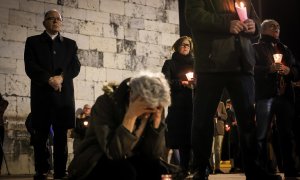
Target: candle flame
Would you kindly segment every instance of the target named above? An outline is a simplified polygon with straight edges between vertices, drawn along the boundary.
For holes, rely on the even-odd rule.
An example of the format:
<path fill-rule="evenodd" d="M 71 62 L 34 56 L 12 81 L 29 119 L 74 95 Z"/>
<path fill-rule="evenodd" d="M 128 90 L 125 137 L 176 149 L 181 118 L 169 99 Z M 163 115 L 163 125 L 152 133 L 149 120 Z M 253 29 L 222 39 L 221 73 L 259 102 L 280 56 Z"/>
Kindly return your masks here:
<path fill-rule="evenodd" d="M 189 81 L 193 79 L 193 72 L 190 72 L 186 74 L 186 76 Z"/>
<path fill-rule="evenodd" d="M 239 5 L 236 1 L 235 6 L 238 8 L 244 9 L 245 7 L 244 3 L 242 2 L 239 3 Z"/>
<path fill-rule="evenodd" d="M 244 8 L 245 7 L 243 2 L 240 2 L 240 8 Z"/>

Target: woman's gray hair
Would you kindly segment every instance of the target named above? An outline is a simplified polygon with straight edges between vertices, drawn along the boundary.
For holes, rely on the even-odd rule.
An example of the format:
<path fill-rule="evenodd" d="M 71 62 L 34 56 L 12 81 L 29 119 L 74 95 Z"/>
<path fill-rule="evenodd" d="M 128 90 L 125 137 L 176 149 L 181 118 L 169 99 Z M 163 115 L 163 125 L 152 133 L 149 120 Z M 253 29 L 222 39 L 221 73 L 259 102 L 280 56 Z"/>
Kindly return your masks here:
<path fill-rule="evenodd" d="M 149 105 L 151 107 L 156 107 L 161 106 L 166 107 L 170 105 L 171 103 L 170 92 L 170 88 L 168 83 L 166 79 L 165 78 L 164 74 L 160 73 L 155 73 L 147 71 L 142 71 L 144 72 L 140 72 L 137 76 L 132 77 L 129 83 L 130 89 L 130 101 L 132 101 L 138 98 L 139 97 L 143 98 Z"/>

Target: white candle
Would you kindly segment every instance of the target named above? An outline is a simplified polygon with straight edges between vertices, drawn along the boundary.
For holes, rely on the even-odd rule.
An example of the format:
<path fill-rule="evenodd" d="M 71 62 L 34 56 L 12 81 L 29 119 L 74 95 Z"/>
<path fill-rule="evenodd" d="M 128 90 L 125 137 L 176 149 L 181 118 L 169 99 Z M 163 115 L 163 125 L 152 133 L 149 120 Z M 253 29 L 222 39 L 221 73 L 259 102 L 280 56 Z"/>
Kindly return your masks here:
<path fill-rule="evenodd" d="M 277 54 L 273 54 L 273 56 L 275 63 L 281 63 L 282 59 L 282 57 L 283 55 L 279 53 L 275 53 Z"/>
<path fill-rule="evenodd" d="M 186 76 L 188 80 L 189 81 L 193 80 L 193 72 L 188 72 L 190 73 L 186 73 Z"/>
<path fill-rule="evenodd" d="M 247 18 L 248 20 L 247 13 L 247 9 L 243 2 L 239 2 L 241 3 L 239 4 L 236 2 L 235 4 L 236 10 L 240 19 L 240 21 L 244 22 Z"/>

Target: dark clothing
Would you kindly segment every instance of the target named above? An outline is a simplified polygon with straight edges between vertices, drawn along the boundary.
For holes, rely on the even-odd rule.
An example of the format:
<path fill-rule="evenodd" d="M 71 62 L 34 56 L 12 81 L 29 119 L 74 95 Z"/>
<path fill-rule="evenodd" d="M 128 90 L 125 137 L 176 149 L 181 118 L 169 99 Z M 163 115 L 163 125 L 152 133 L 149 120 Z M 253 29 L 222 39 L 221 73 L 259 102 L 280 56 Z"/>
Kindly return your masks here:
<path fill-rule="evenodd" d="M 279 133 L 280 145 L 282 153 L 284 170 L 285 175 L 288 176 L 296 172 L 295 162 L 294 137 L 292 130 L 292 124 L 295 117 L 295 111 L 294 107 L 295 97 L 291 81 L 299 79 L 299 75 L 300 69 L 297 65 L 291 51 L 284 45 L 277 40 L 271 37 L 272 36 L 263 35 L 259 42 L 253 45 L 256 50 L 256 54 L 257 56 L 255 70 L 256 94 L 256 111 L 257 131 L 257 135 L 260 153 L 260 157 L 265 168 L 267 169 L 268 156 L 267 142 L 268 144 L 268 133 L 270 130 L 272 120 L 274 115 L 276 116 L 276 122 Z M 290 71 L 288 75 L 280 75 L 276 72 L 270 72 L 270 67 L 273 62 L 274 64 L 273 53 L 279 53 L 283 54 L 282 64 L 289 67 Z M 284 84 L 283 88 L 279 85 L 283 83 Z"/>
<path fill-rule="evenodd" d="M 81 117 L 77 117 L 76 120 L 76 125 L 74 129 L 74 138 L 77 138 L 83 140 L 84 137 L 86 133 L 87 127 L 88 129 L 88 125 L 90 122 L 90 116 L 86 116 L 82 118 Z M 83 123 L 87 122 L 88 124 L 86 125 Z M 80 116 L 82 116 L 81 114 Z"/>
<path fill-rule="evenodd" d="M 236 35 L 230 33 L 230 25 L 232 20 L 240 20 L 234 6 L 235 0 L 212 0 L 208 1 L 202 0 L 186 0 L 185 9 L 187 24 L 191 29 L 195 47 L 195 56 L 196 54 L 195 66 L 197 85 L 195 93 L 194 108 L 194 119 L 192 125 L 192 145 L 194 156 L 193 167 L 197 169 L 200 175 L 204 176 L 207 163 L 211 153 L 211 147 L 214 131 L 213 118 L 224 88 L 226 88 L 232 101 L 236 114 L 240 131 L 241 149 L 244 155 L 245 169 L 246 177 L 255 179 L 258 174 L 258 165 L 256 161 L 257 152 L 255 147 L 256 143 L 255 132 L 254 109 L 254 80 L 253 76 L 255 60 L 254 51 L 252 46 L 251 39 L 257 37 L 259 30 L 258 16 L 257 17 L 250 0 L 243 1 L 247 9 L 247 16 L 256 22 L 256 31 L 253 35 L 242 32 Z"/>
<path fill-rule="evenodd" d="M 59 34 L 57 36 L 53 41 L 45 30 L 42 34 L 34 36 L 28 37 L 26 41 L 24 57 L 26 73 L 31 80 L 31 103 L 32 127 L 37 135 L 34 139 L 35 168 L 38 174 L 48 172 L 49 165 L 48 160 L 49 156 L 45 150 L 48 137 L 51 125 L 52 125 L 54 132 L 54 172 L 56 177 L 64 176 L 66 170 L 67 150 L 67 128 L 74 128 L 75 116 L 75 108 L 74 97 L 73 78 L 79 74 L 80 68 L 80 63 L 77 56 L 77 47 L 76 42 L 70 39 L 63 37 Z M 61 92 L 56 91 L 48 84 L 49 78 L 56 75 L 63 75 L 63 80 Z"/>
<path fill-rule="evenodd" d="M 190 137 L 192 117 L 193 106 L 192 99 L 192 89 L 184 86 L 181 83 L 181 81 L 187 81 L 185 74 L 189 72 L 193 72 L 193 65 L 194 61 L 190 55 L 185 56 L 175 52 L 170 60 L 166 60 L 162 68 L 162 72 L 166 78 L 169 82 L 171 89 L 171 100 L 172 104 L 168 109 L 168 114 L 166 118 L 167 130 L 166 137 L 167 147 L 174 149 L 181 147 L 190 147 Z"/>
<path fill-rule="evenodd" d="M 282 77 L 285 83 L 285 91 L 282 95 L 286 98 L 291 102 L 294 103 L 295 99 L 294 90 L 291 81 L 295 81 L 300 77 L 299 67 L 293 55 L 287 46 L 286 46 L 279 41 L 271 37 L 266 35 L 262 35 L 262 37 L 258 42 L 253 45 L 256 51 L 255 79 L 256 87 L 256 100 L 271 98 L 277 96 L 279 93 L 279 86 L 278 82 L 280 77 L 276 72 L 270 74 L 270 67 L 273 62 L 274 64 L 273 53 L 282 53 L 283 55 L 282 63 L 290 68 L 290 73 L 287 75 Z M 276 43 L 277 48 L 273 47 Z"/>
<path fill-rule="evenodd" d="M 230 21 L 239 19 L 234 6 L 234 0 L 212 0 L 208 1 L 202 0 L 186 0 L 186 9 L 185 11 L 187 24 L 191 29 L 193 40 L 195 44 L 194 52 L 196 57 L 195 66 L 195 70 L 197 73 L 230 72 L 244 72 L 253 74 L 255 61 L 254 52 L 250 38 L 253 38 L 257 36 L 259 31 L 259 27 L 258 18 L 251 4 L 251 0 L 247 0 L 243 1 L 247 9 L 248 17 L 256 21 L 256 31 L 254 35 L 250 35 L 242 32 L 237 35 L 234 35 L 229 32 L 230 26 Z"/>
<path fill-rule="evenodd" d="M 7 108 L 9 103 L 8 102 L 7 100 L 3 99 L 2 95 L 0 93 L 0 144 L 1 142 L 0 149 L 1 147 L 0 154 L 0 169 L 1 171 L 1 167 L 3 159 L 3 146 L 5 129 L 4 128 L 4 116 L 3 118 L 4 113 Z"/>
<path fill-rule="evenodd" d="M 106 175 L 105 168 L 98 168 L 106 165 L 100 162 L 107 162 L 107 167 L 120 167 L 118 161 L 130 163 L 127 159 L 133 157 L 137 158 L 140 156 L 146 159 L 157 159 L 163 155 L 165 147 L 165 140 L 164 136 L 165 130 L 165 126 L 163 122 L 158 129 L 154 129 L 152 125 L 147 124 L 144 130 L 143 135 L 139 138 L 125 128 L 122 124 L 128 102 L 129 94 L 129 88 L 127 84 L 128 80 L 124 80 L 112 96 L 105 94 L 97 98 L 96 102 L 92 108 L 90 125 L 87 131 L 84 139 L 75 152 L 74 158 L 69 167 L 69 174 L 72 179 L 80 180 L 81 179 L 87 179 L 95 173 L 97 174 L 97 178 L 100 178 L 102 174 Z M 121 169 L 115 169 L 114 173 L 121 172 Z M 130 167 L 138 168 L 132 164 Z M 126 177 L 129 174 L 122 174 Z M 141 177 L 139 173 L 136 177 Z M 108 157 L 108 161 L 104 160 Z"/>
<path fill-rule="evenodd" d="M 31 107 L 33 127 L 43 127 L 51 125 L 66 128 L 73 128 L 75 121 L 75 110 L 74 97 L 73 78 L 79 74 L 80 68 L 80 63 L 77 56 L 77 47 L 76 42 L 72 40 L 58 35 L 53 41 L 46 32 L 39 35 L 28 37 L 26 41 L 24 57 L 25 63 L 25 69 L 26 73 L 31 80 Z M 55 91 L 48 83 L 51 76 L 59 75 L 63 74 L 62 92 Z"/>
<path fill-rule="evenodd" d="M 187 81 L 186 73 L 193 72 L 193 66 L 194 62 L 191 55 L 183 55 L 177 52 L 174 52 L 171 60 L 166 60 L 162 68 L 162 72 L 165 76 L 169 83 L 171 88 L 171 100 L 172 104 L 168 109 L 168 114 L 166 118 L 167 129 L 166 136 L 166 146 L 171 149 L 178 149 L 180 154 L 180 166 L 187 170 L 189 165 L 191 146 L 191 133 L 192 113 L 193 109 L 192 94 L 193 89 L 187 87 L 182 85 L 180 81 Z"/>
<path fill-rule="evenodd" d="M 74 130 L 74 137 L 73 146 L 74 152 L 80 143 L 81 143 L 85 136 L 87 128 L 88 128 L 90 121 L 90 116 L 88 116 L 82 117 L 82 113 L 80 116 L 76 118 L 76 124 Z M 83 123 L 87 122 L 88 124 L 86 125 Z"/>

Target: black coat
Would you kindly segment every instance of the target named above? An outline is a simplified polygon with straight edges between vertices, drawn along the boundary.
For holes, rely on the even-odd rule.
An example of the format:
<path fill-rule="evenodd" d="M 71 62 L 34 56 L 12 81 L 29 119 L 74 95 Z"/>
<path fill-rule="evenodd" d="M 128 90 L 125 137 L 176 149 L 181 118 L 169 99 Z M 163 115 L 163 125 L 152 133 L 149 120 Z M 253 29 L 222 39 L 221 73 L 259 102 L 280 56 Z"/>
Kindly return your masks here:
<path fill-rule="evenodd" d="M 26 73 L 31 80 L 31 101 L 32 123 L 33 127 L 46 127 L 52 124 L 55 126 L 70 128 L 74 127 L 75 119 L 75 110 L 74 95 L 73 78 L 79 74 L 80 70 L 80 63 L 77 56 L 77 46 L 75 41 L 61 36 L 60 33 L 53 41 L 45 31 L 42 34 L 34 36 L 28 37 L 26 41 L 24 57 L 25 63 L 25 69 Z M 61 92 L 55 91 L 48 83 L 49 78 L 55 75 L 59 75 L 63 73 L 63 80 Z"/>
<path fill-rule="evenodd" d="M 171 148 L 177 148 L 180 146 L 185 146 L 190 145 L 191 127 L 193 106 L 192 101 L 192 89 L 191 89 L 180 84 L 182 80 L 187 80 L 185 74 L 193 71 L 193 64 L 194 62 L 191 56 L 183 56 L 175 52 L 170 60 L 166 60 L 162 68 L 162 72 L 166 78 L 169 82 L 171 89 L 171 105 L 168 109 L 168 114 L 166 119 L 167 127 L 167 131 L 166 138 L 167 146 Z"/>
<path fill-rule="evenodd" d="M 256 51 L 255 78 L 256 96 L 256 100 L 259 100 L 274 97 L 278 94 L 278 73 L 274 72 L 275 73 L 270 73 L 270 67 L 273 62 L 274 64 L 273 54 L 275 53 L 275 49 L 272 45 L 272 43 L 276 43 L 279 50 L 283 55 L 282 63 L 290 68 L 290 74 L 283 76 L 286 86 L 285 92 L 283 95 L 291 101 L 289 102 L 294 102 L 295 97 L 294 96 L 294 90 L 291 81 L 297 81 L 300 76 L 300 69 L 293 55 L 287 46 L 286 46 L 279 41 L 271 37 L 272 36 L 263 35 L 259 42 L 253 45 Z"/>

